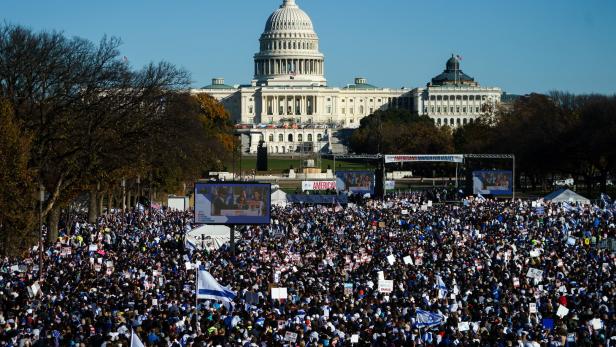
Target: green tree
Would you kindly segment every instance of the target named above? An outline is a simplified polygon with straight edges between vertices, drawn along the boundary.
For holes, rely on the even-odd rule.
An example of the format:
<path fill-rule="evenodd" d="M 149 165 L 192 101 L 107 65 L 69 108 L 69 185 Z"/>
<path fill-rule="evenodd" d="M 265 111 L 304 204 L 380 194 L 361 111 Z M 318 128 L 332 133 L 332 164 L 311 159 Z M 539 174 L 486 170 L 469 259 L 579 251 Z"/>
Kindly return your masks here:
<path fill-rule="evenodd" d="M 393 154 L 406 153 L 450 153 L 453 149 L 451 131 L 448 127 L 437 127 L 428 116 L 419 116 L 408 111 L 399 109 L 391 109 L 383 111 L 379 111 L 361 120 L 360 127 L 353 132 L 350 143 L 353 151 L 357 153 L 389 153 Z"/>

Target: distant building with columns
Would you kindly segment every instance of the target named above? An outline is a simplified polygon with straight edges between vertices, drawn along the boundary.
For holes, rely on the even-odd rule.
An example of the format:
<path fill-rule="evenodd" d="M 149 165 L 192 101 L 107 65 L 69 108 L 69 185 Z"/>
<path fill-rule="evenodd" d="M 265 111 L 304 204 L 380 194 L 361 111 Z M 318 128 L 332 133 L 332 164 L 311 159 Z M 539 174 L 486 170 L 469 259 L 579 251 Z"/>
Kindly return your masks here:
<path fill-rule="evenodd" d="M 311 18 L 292 0 L 283 0 L 283 4 L 269 16 L 260 39 L 260 51 L 254 55 L 254 77 L 249 85 L 228 86 L 222 78 L 214 78 L 211 84 L 200 89 L 194 89 L 193 93 L 207 93 L 220 101 L 229 112 L 239 131 L 244 136 L 245 150 L 250 153 L 256 153 L 259 142 L 264 141 L 269 153 L 284 154 L 299 152 L 342 152 L 345 148 L 339 144 L 338 133 L 341 129 L 358 128 L 361 119 L 376 111 L 391 108 L 403 108 L 432 117 L 436 124 L 457 126 L 478 118 L 483 103 L 500 101 L 500 88 L 483 88 L 459 70 L 459 60 L 454 56 L 448 61 L 446 71 L 433 79 L 426 88 L 407 89 L 403 88 L 382 88 L 369 84 L 366 78 L 357 77 L 352 84 L 339 88 L 326 86 L 324 55 L 319 51 L 319 39 L 313 28 Z M 446 94 L 447 104 L 443 99 Z"/>

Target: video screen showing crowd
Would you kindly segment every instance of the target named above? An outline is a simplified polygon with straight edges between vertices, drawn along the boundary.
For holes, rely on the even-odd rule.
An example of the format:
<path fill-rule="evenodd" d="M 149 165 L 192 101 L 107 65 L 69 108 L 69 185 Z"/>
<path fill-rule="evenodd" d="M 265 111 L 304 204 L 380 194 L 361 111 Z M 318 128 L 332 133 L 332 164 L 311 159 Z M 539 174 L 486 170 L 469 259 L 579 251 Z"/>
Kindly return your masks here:
<path fill-rule="evenodd" d="M 535 201 L 478 199 L 470 197 L 455 203 L 436 203 L 423 192 L 388 195 L 383 200 L 363 199 L 344 206 L 293 204 L 258 212 L 270 189 L 246 185 L 220 186 L 214 184 L 196 188 L 196 192 L 211 203 L 207 218 L 260 218 L 268 214 L 268 223 L 239 226 L 235 256 L 227 243 L 211 251 L 185 241 L 185 234 L 195 227 L 193 213 L 150 209 L 109 213 L 90 225 L 84 215 L 78 215 L 57 241 L 44 249 L 41 278 L 37 248 L 22 258 L 2 258 L 0 284 L 0 345 L 7 346 L 480 346 L 611 346 L 616 340 L 615 206 L 610 200 L 588 205 Z M 347 183 L 351 187 L 367 187 L 360 180 Z"/>

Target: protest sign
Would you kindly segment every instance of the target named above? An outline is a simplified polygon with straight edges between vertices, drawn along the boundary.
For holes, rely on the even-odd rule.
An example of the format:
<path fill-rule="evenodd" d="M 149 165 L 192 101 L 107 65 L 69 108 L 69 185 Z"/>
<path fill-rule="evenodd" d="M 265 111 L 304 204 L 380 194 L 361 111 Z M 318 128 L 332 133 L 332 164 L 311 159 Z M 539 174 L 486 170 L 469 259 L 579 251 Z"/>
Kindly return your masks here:
<path fill-rule="evenodd" d="M 560 317 L 561 319 L 569 313 L 569 309 L 566 307 L 562 305 L 559 305 L 558 309 L 556 313 L 556 315 Z"/>
<path fill-rule="evenodd" d="M 458 329 L 461 333 L 462 332 L 470 330 L 470 326 L 469 322 L 459 322 L 458 325 Z"/>
<path fill-rule="evenodd" d="M 404 264 L 408 265 L 410 265 L 408 264 L 413 265 L 412 258 L 410 256 L 406 256 L 403 258 Z"/>
<path fill-rule="evenodd" d="M 526 276 L 530 278 L 531 278 L 535 279 L 539 281 L 542 279 L 543 271 L 535 268 L 529 268 L 529 269 Z"/>
<path fill-rule="evenodd" d="M 395 256 L 391 254 L 387 256 L 387 260 L 390 265 L 393 265 L 395 262 Z"/>
<path fill-rule="evenodd" d="M 285 335 L 284 340 L 290 342 L 295 343 L 297 339 L 298 335 L 297 333 L 290 332 L 286 332 Z"/>
<path fill-rule="evenodd" d="M 344 294 L 345 296 L 349 296 L 352 295 L 353 291 L 353 284 L 351 283 L 344 283 Z"/>
<path fill-rule="evenodd" d="M 271 297 L 273 300 L 280 299 L 287 299 L 288 296 L 286 287 L 283 287 L 279 288 L 271 288 Z"/>
<path fill-rule="evenodd" d="M 378 291 L 381 293 L 391 293 L 393 290 L 393 280 L 379 280 L 378 283 Z"/>

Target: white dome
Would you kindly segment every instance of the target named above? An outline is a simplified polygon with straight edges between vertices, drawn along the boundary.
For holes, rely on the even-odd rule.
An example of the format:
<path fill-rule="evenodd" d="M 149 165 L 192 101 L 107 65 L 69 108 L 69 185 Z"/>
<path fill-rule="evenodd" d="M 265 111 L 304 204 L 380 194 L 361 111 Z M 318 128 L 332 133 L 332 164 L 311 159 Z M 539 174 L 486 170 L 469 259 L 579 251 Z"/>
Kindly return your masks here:
<path fill-rule="evenodd" d="M 319 40 L 314 30 L 310 17 L 298 7 L 294 0 L 283 0 L 283 4 L 270 15 L 265 25 L 265 29 L 260 38 L 260 51 L 254 56 L 255 64 L 255 83 L 259 85 L 289 85 L 326 86 L 324 75 L 324 56 L 319 50 Z"/>
<path fill-rule="evenodd" d="M 296 5 L 294 0 L 285 0 L 278 10 L 272 13 L 268 19 L 265 26 L 265 33 L 268 33 L 276 31 L 282 31 L 286 32 L 291 31 L 308 31 L 313 32 L 313 26 L 310 17 Z"/>

